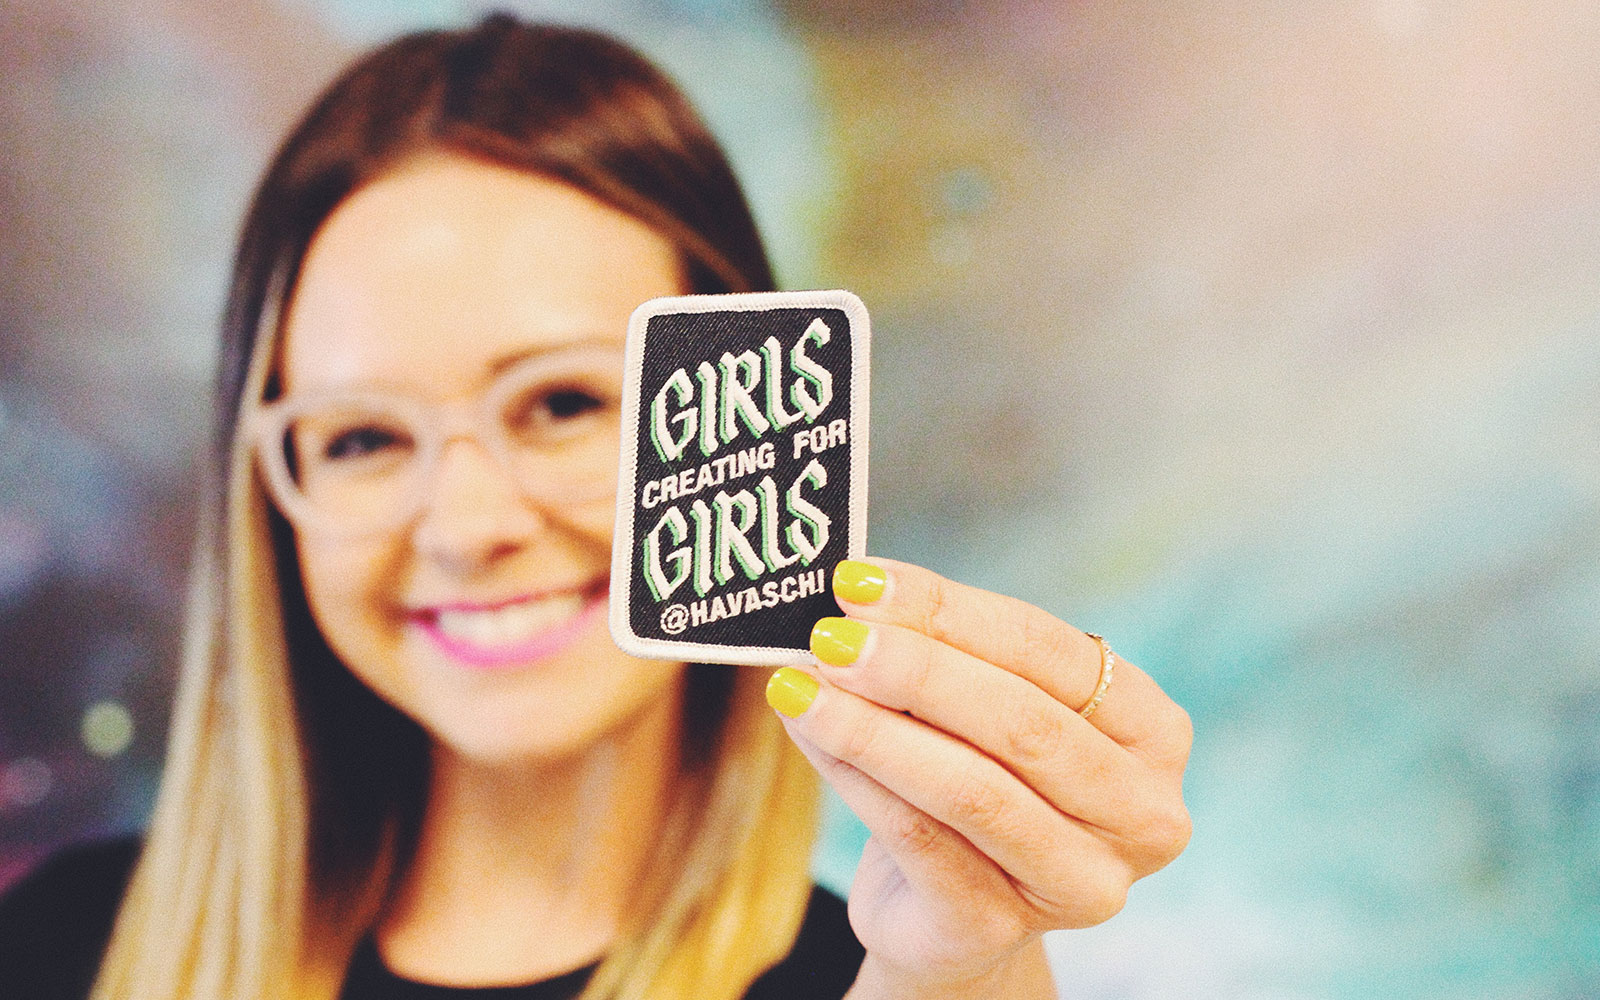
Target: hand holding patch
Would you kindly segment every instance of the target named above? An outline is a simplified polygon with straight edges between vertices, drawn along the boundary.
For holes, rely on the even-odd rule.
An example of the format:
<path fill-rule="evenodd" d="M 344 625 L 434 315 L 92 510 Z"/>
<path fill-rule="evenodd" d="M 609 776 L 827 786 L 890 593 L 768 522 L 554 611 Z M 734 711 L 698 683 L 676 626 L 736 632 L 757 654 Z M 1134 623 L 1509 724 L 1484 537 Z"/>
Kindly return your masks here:
<path fill-rule="evenodd" d="M 840 612 L 828 585 L 834 565 L 865 552 L 870 328 L 865 308 L 857 297 L 843 290 L 670 297 L 652 300 L 633 312 L 628 335 L 623 406 L 622 450 L 613 551 L 610 627 L 617 645 L 632 656 L 771 665 L 811 663 L 807 639 L 816 620 Z"/>

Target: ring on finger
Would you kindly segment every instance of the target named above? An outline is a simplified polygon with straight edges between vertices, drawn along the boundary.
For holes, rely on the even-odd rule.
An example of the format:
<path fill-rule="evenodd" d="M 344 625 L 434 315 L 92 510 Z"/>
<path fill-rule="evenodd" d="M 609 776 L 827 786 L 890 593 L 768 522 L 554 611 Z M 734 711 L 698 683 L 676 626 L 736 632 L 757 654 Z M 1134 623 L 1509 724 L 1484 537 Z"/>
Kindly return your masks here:
<path fill-rule="evenodd" d="M 1079 711 L 1080 716 L 1087 719 L 1097 710 L 1111 685 L 1116 658 L 1115 654 L 1102 636 L 1092 633 L 1084 633 L 1098 644 L 1101 654 L 1100 671 L 1098 683 L 1091 698 Z"/>

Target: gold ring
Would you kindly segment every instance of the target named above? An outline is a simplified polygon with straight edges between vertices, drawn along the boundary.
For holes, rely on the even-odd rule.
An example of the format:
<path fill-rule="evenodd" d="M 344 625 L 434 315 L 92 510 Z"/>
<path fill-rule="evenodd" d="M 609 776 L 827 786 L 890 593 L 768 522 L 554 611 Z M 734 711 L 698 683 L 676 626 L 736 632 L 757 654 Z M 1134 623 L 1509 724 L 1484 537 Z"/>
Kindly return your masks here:
<path fill-rule="evenodd" d="M 1103 700 L 1112 681 L 1116 656 L 1102 636 L 1092 633 L 1084 633 L 1090 638 L 1096 641 L 1101 651 L 1101 667 L 1098 684 L 1090 700 L 1078 713 L 1086 720 L 1094 713 Z"/>

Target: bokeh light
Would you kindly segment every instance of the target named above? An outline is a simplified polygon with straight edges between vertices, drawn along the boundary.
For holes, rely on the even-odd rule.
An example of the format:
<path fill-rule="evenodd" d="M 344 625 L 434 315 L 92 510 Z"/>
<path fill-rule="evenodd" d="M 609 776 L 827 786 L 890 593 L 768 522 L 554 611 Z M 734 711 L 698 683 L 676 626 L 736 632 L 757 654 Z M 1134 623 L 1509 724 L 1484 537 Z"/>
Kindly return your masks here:
<path fill-rule="evenodd" d="M 0 769 L 0 810 L 6 807 L 21 808 L 35 806 L 44 801 L 51 791 L 55 780 L 52 769 L 42 761 L 28 756 L 10 762 Z"/>
<path fill-rule="evenodd" d="M 81 726 L 81 736 L 84 744 L 91 753 L 102 758 L 116 757 L 126 751 L 133 740 L 135 729 L 132 716 L 126 707 L 114 701 L 101 701 L 90 706 L 84 714 Z"/>

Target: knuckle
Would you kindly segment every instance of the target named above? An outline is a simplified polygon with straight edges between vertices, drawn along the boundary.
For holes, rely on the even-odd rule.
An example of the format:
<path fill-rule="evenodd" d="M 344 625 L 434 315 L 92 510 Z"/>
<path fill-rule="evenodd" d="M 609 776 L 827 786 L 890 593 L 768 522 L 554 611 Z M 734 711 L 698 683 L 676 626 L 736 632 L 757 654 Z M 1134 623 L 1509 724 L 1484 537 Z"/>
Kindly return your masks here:
<path fill-rule="evenodd" d="M 1156 842 L 1160 850 L 1159 856 L 1163 866 L 1178 857 L 1189 844 L 1193 831 L 1193 824 L 1191 814 L 1180 800 L 1172 807 L 1164 811 L 1161 818 Z"/>
<path fill-rule="evenodd" d="M 1124 879 L 1106 879 L 1104 884 L 1089 902 L 1089 906 L 1085 915 L 1089 920 L 1091 926 L 1103 923 L 1120 913 L 1126 904 L 1129 890 L 1129 883 Z"/>
<path fill-rule="evenodd" d="M 885 831 L 890 843 L 894 845 L 895 853 L 914 856 L 926 854 L 934 850 L 944 836 L 944 830 L 941 824 L 917 809 L 908 808 L 901 811 L 890 823 L 889 829 Z"/>
<path fill-rule="evenodd" d="M 837 746 L 839 758 L 852 763 L 863 761 L 871 754 L 878 739 L 878 726 L 871 712 L 854 712 L 841 721 Z"/>
<path fill-rule="evenodd" d="M 1077 929 L 1100 925 L 1115 916 L 1125 907 L 1131 882 L 1128 878 L 1111 868 L 1100 868 L 1084 880 L 1082 891 L 1074 900 L 1066 915 L 1070 927 Z"/>
<path fill-rule="evenodd" d="M 1164 707 L 1152 713 L 1158 720 L 1154 734 L 1143 742 L 1139 750 L 1149 764 L 1158 769 L 1182 771 L 1186 766 L 1193 746 L 1194 734 L 1193 722 L 1188 712 L 1174 702 L 1167 700 Z"/>
<path fill-rule="evenodd" d="M 1170 755 L 1177 763 L 1186 761 L 1193 744 L 1194 732 L 1193 721 L 1188 712 L 1175 702 L 1169 700 L 1163 726 L 1170 748 Z"/>
<path fill-rule="evenodd" d="M 1023 653 L 1028 662 L 1044 665 L 1053 670 L 1059 670 L 1072 661 L 1075 642 L 1074 630 L 1057 619 L 1038 609 L 1030 608 L 1022 614 L 1017 628 Z"/>
<path fill-rule="evenodd" d="M 918 693 L 927 690 L 933 671 L 933 651 L 929 643 L 921 642 L 914 642 L 909 644 L 911 648 L 900 660 L 903 673 L 899 681 L 904 686 L 900 694 L 902 703 L 909 703 Z"/>
<path fill-rule="evenodd" d="M 1006 729 L 1006 746 L 1009 759 L 1019 765 L 1026 766 L 1052 763 L 1060 759 L 1066 732 L 1059 713 L 1052 710 L 1054 706 L 1033 704 L 1017 709 Z"/>
<path fill-rule="evenodd" d="M 1084 787 L 1115 789 L 1124 794 L 1138 780 L 1133 767 L 1112 752 L 1090 752 L 1082 753 L 1074 763 L 1078 780 L 1082 782 Z"/>
<path fill-rule="evenodd" d="M 1194 726 L 1192 718 L 1188 712 L 1175 702 L 1173 702 L 1173 720 L 1171 725 L 1175 742 L 1181 753 L 1182 760 L 1186 762 L 1193 745 L 1194 737 Z"/>
<path fill-rule="evenodd" d="M 929 636 L 940 637 L 948 634 L 951 624 L 950 620 L 953 613 L 953 607 L 949 584 L 941 577 L 931 575 L 925 593 L 922 621 L 922 631 Z"/>
<path fill-rule="evenodd" d="M 1127 852 L 1131 862 L 1142 876 L 1163 868 L 1180 855 L 1187 845 L 1192 835 L 1192 818 L 1181 800 L 1174 800 L 1152 807 L 1136 827 Z"/>
<path fill-rule="evenodd" d="M 1006 810 L 1004 797 L 998 789 L 977 775 L 957 780 L 949 796 L 949 809 L 957 827 L 986 828 L 993 826 L 1004 817 Z"/>

